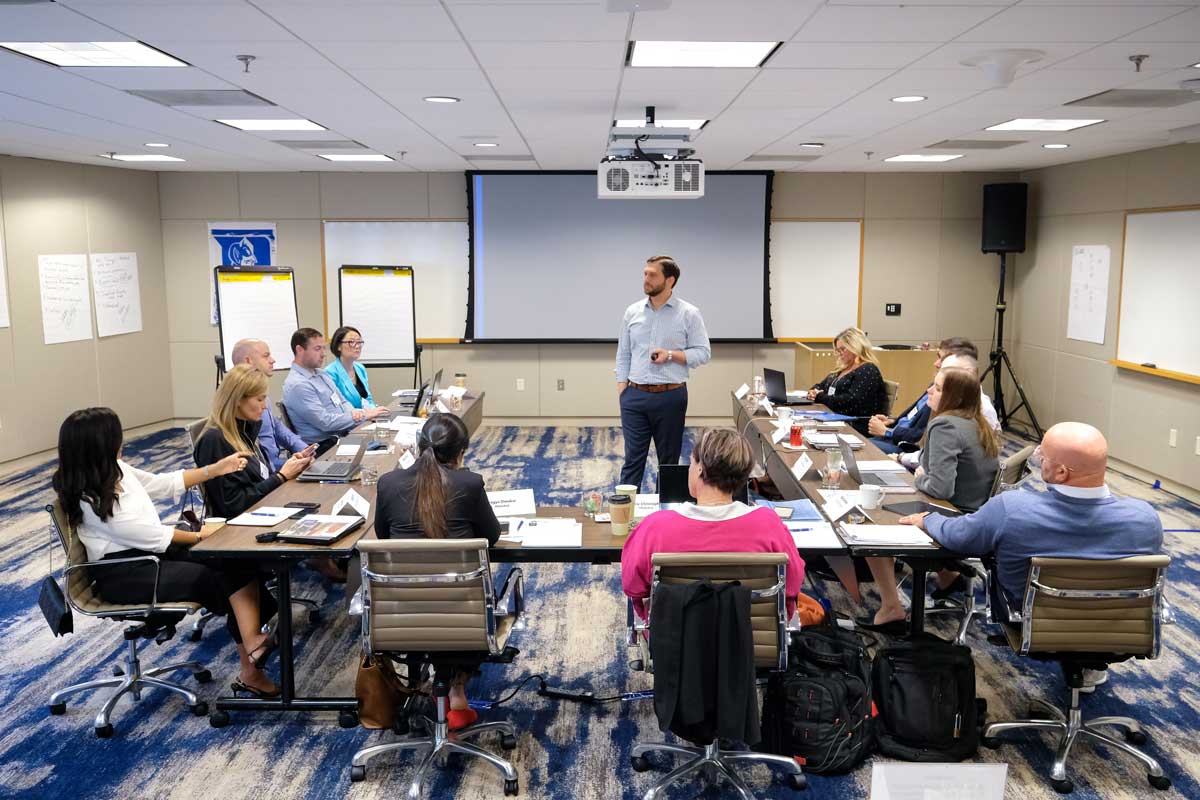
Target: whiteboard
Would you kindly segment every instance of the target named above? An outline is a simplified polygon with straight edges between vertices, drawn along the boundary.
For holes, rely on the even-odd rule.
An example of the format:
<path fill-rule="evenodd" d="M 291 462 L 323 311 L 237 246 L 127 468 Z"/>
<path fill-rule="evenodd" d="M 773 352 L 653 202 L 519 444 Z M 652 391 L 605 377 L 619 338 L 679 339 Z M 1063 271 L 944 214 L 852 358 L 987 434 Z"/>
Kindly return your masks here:
<path fill-rule="evenodd" d="M 409 264 L 421 277 L 421 283 L 415 286 L 415 322 L 417 339 L 461 339 L 465 334 L 468 293 L 468 234 L 466 220 L 456 221 L 328 221 L 324 223 L 323 237 L 327 306 L 330 310 L 337 308 L 340 302 L 339 269 L 347 265 Z"/>
<path fill-rule="evenodd" d="M 414 366 L 416 362 L 414 272 L 412 267 L 344 266 L 339 269 L 340 324 L 353 326 L 358 329 L 365 343 L 361 361 L 367 365 Z"/>
<path fill-rule="evenodd" d="M 1196 302 L 1200 295 L 1200 210 L 1127 213 L 1119 318 L 1118 360 L 1138 364 L 1153 363 L 1157 368 L 1200 377 L 1200 314 L 1196 314 Z"/>
<path fill-rule="evenodd" d="M 254 338 L 266 340 L 277 363 L 277 371 L 289 368 L 293 355 L 290 345 L 291 336 L 299 328 L 294 277 L 291 268 L 216 267 L 214 271 L 217 289 L 221 350 L 228 368 L 233 366 L 232 348 L 242 338 Z"/>
<path fill-rule="evenodd" d="M 862 221 L 772 221 L 770 228 L 770 287 L 773 330 L 777 338 L 832 338 L 846 328 L 857 326 L 859 312 Z"/>

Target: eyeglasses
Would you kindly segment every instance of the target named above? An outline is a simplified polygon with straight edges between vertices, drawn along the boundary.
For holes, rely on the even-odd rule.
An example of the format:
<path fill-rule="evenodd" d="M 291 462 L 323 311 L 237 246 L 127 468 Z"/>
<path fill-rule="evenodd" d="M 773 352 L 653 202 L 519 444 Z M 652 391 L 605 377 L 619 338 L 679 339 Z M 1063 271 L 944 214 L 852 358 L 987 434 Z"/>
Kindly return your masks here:
<path fill-rule="evenodd" d="M 361 339 L 355 340 L 350 340 L 348 339 L 343 341 L 343 346 L 352 347 L 361 347 L 365 344 L 365 340 Z"/>
<path fill-rule="evenodd" d="M 1042 446 L 1039 444 L 1030 456 L 1029 463 L 1036 465 L 1043 463 L 1048 463 L 1055 464 L 1064 468 L 1069 472 L 1074 470 L 1066 464 L 1047 458 Z"/>

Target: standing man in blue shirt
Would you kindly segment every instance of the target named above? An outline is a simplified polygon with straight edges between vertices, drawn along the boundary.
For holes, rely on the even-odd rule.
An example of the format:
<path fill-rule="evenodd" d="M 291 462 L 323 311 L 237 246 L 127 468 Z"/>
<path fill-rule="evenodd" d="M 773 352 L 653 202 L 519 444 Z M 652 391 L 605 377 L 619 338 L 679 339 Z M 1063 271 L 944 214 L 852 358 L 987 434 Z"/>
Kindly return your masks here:
<path fill-rule="evenodd" d="M 294 360 L 283 388 L 283 402 L 297 434 L 305 441 L 319 443 L 344 434 L 359 423 L 367 419 L 373 419 L 388 413 L 386 406 L 367 410 L 357 409 L 345 400 L 331 378 L 322 368 L 325 358 L 325 342 L 322 332 L 306 327 L 298 329 L 292 336 L 290 342 L 293 352 Z"/>
<path fill-rule="evenodd" d="M 620 482 L 641 486 L 651 438 L 660 464 L 676 464 L 680 459 L 688 398 L 686 384 L 690 370 L 708 363 L 711 358 L 709 338 L 699 310 L 672 293 L 680 276 L 680 268 L 670 256 L 660 255 L 648 260 L 643 271 L 643 289 L 647 297 L 629 306 L 624 313 L 616 357 L 616 375 L 625 449 Z"/>
<path fill-rule="evenodd" d="M 279 471 L 286 459 L 282 452 L 295 453 L 303 452 L 309 445 L 279 421 L 274 415 L 268 398 L 261 420 L 258 442 L 273 471 Z M 232 366 L 246 364 L 258 370 L 269 377 L 273 374 L 275 361 L 270 352 L 269 344 L 265 340 L 248 338 L 240 340 L 235 344 L 232 353 Z"/>

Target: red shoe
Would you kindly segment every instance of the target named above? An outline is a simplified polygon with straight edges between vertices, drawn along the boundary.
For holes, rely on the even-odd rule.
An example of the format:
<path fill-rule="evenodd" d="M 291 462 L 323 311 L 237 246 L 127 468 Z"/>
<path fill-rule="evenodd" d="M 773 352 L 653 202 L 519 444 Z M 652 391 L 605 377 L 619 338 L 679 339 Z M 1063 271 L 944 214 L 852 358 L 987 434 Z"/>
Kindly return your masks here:
<path fill-rule="evenodd" d="M 468 708 L 466 709 L 450 709 L 447 713 L 447 722 L 450 730 L 458 730 L 466 727 L 474 723 L 478 718 L 477 712 L 473 709 Z"/>

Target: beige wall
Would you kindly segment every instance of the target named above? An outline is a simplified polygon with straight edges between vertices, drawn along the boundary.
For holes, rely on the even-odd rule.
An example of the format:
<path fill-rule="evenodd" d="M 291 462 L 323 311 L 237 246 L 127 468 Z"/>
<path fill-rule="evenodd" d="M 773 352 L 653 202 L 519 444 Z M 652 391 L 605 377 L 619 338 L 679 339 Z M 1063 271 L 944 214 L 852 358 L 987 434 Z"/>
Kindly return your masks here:
<path fill-rule="evenodd" d="M 0 331 L 0 461 L 55 447 L 59 423 L 70 411 L 92 405 L 107 405 L 115 409 L 127 428 L 171 417 L 173 406 L 167 340 L 167 304 L 157 179 L 154 173 L 0 156 L 0 198 L 11 327 Z M 135 251 L 137 255 L 144 331 L 139 333 L 53 345 L 44 345 L 37 264 L 38 254 L 90 253 Z"/>
<path fill-rule="evenodd" d="M 1115 355 L 1125 210 L 1200 204 L 1200 145 L 1181 145 L 1027 172 L 1021 177 L 1030 183 L 1030 237 L 1015 278 L 1014 307 L 1015 359 L 1018 371 L 1043 427 L 1062 420 L 1080 420 L 1097 426 L 1107 434 L 1112 456 L 1160 477 L 1200 490 L 1200 456 L 1196 452 L 1200 428 L 1200 386 L 1117 369 L 1108 363 Z M 1108 245 L 1112 251 L 1106 333 L 1103 345 L 1066 339 L 1072 245 Z M 1168 447 L 1169 430 L 1178 430 L 1177 448 Z M 1171 336 L 1171 320 L 1163 320 L 1163 336 Z"/>

